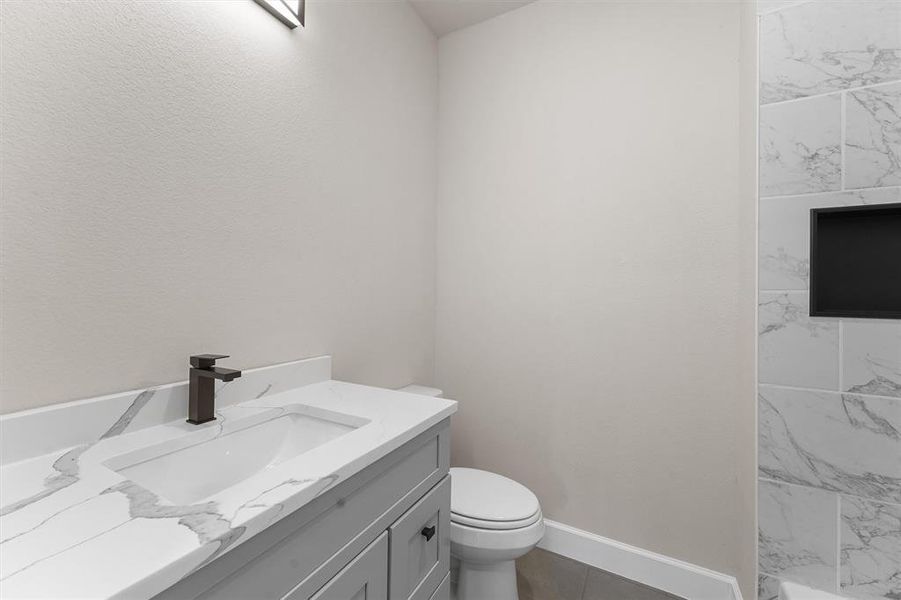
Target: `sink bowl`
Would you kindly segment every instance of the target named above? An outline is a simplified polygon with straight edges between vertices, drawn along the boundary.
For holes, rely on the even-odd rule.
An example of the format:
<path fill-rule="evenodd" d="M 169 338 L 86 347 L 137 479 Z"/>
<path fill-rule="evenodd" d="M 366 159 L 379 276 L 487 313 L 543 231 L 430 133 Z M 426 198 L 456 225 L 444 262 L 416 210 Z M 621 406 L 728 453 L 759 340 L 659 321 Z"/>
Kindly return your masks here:
<path fill-rule="evenodd" d="M 229 419 L 176 439 L 130 452 L 107 460 L 104 465 L 174 504 L 194 504 L 295 457 L 340 437 L 364 425 L 368 420 L 348 415 L 296 405 L 282 409 L 266 410 L 243 419 Z"/>

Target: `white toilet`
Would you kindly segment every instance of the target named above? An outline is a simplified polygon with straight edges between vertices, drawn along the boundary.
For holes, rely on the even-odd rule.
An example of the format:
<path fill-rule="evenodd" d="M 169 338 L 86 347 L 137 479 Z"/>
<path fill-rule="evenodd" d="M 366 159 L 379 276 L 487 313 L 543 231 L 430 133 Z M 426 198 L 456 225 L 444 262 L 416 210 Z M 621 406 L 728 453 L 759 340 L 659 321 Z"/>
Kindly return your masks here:
<path fill-rule="evenodd" d="M 515 560 L 535 547 L 544 534 L 544 522 L 537 498 L 528 488 L 506 477 L 490 472 L 466 468 L 451 468 L 451 506 L 450 525 L 451 555 L 460 566 L 456 576 L 456 600 L 518 600 L 516 583 Z"/>
<path fill-rule="evenodd" d="M 476 469 L 455 467 L 450 469 L 451 479 L 451 499 L 450 534 L 453 578 L 455 582 L 456 600 L 518 600 L 515 566 L 515 560 L 533 549 L 543 536 L 545 527 L 538 499 L 529 489 L 517 482 L 501 475 Z M 442 396 L 441 390 L 411 384 L 400 391 L 423 395 Z"/>

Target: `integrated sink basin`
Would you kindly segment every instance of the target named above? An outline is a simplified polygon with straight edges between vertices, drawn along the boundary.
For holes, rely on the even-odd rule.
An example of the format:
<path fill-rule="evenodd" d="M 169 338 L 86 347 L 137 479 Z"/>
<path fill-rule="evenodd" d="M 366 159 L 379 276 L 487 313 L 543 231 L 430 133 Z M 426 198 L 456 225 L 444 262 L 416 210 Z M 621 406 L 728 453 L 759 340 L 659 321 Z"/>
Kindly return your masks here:
<path fill-rule="evenodd" d="M 258 410 L 244 418 L 233 416 L 203 425 L 197 431 L 187 430 L 186 435 L 111 458 L 102 464 L 175 505 L 195 504 L 267 470 L 345 435 L 368 423 L 367 419 L 303 405 L 289 405 L 275 409 Z M 231 412 L 241 412 L 240 406 Z"/>

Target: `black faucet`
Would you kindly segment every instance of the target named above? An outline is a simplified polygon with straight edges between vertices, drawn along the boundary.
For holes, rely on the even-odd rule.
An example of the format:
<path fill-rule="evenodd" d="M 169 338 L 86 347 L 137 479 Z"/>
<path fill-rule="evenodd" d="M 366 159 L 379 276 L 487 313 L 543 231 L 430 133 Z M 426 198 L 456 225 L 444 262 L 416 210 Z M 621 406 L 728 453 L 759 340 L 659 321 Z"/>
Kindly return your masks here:
<path fill-rule="evenodd" d="M 204 354 L 190 356 L 190 363 L 192 367 L 189 372 L 189 402 L 187 422 L 197 425 L 215 420 L 215 380 L 220 380 L 228 382 L 241 377 L 241 371 L 213 366 L 218 359 L 228 358 L 228 355 Z"/>

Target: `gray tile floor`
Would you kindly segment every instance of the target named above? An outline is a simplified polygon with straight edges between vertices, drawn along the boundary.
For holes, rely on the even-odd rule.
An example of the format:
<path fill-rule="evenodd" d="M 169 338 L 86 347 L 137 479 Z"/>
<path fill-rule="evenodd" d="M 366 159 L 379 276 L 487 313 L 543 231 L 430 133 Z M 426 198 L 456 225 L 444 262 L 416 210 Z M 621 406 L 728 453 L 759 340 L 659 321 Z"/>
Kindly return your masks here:
<path fill-rule="evenodd" d="M 559 555 L 536 548 L 517 561 L 517 580 L 520 600 L 683 600 L 675 596 L 611 574 Z"/>

